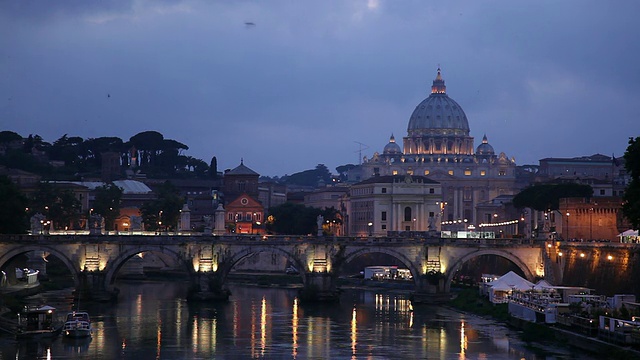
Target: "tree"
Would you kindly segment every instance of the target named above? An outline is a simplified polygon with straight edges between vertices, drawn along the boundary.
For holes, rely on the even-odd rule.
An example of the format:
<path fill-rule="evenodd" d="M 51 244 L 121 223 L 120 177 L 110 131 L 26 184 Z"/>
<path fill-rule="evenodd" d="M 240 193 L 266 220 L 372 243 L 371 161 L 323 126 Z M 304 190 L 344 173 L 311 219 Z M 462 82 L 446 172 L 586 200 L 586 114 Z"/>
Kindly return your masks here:
<path fill-rule="evenodd" d="M 343 165 L 336 167 L 336 170 L 340 177 L 341 182 L 342 181 L 347 181 L 348 171 L 356 167 L 356 165 L 352 164 L 346 164 L 344 165 Z"/>
<path fill-rule="evenodd" d="M 105 230 L 113 230 L 114 228 L 115 221 L 120 214 L 121 198 L 123 193 L 122 189 L 112 184 L 108 184 L 96 188 L 95 201 L 94 199 L 93 205 L 94 213 L 101 215 L 105 221 Z"/>
<path fill-rule="evenodd" d="M 29 203 L 30 214 L 40 213 L 46 216 L 46 218 L 52 222 L 55 229 L 74 228 L 78 221 L 80 216 L 81 204 L 72 191 L 68 189 L 62 189 L 55 187 L 50 183 L 46 182 L 40 182 Z"/>
<path fill-rule="evenodd" d="M 217 173 L 217 158 L 214 156 L 213 156 L 210 163 L 209 170 L 209 176 L 214 179 L 217 179 L 218 174 Z"/>
<path fill-rule="evenodd" d="M 178 221 L 183 204 L 183 200 L 179 195 L 177 188 L 167 180 L 157 191 L 157 199 L 144 203 L 141 210 L 143 221 L 147 230 L 176 229 Z"/>
<path fill-rule="evenodd" d="M 640 137 L 638 137 L 629 139 L 629 144 L 624 155 L 626 169 L 631 178 L 631 180 L 626 189 L 623 198 L 622 210 L 624 215 L 631 223 L 634 229 L 640 229 Z"/>
<path fill-rule="evenodd" d="M 554 210 L 559 210 L 559 198 L 582 197 L 590 197 L 593 193 L 592 186 L 573 183 L 563 183 L 561 184 L 539 184 L 533 185 L 524 189 L 513 198 L 513 205 L 517 208 L 529 207 L 539 211 Z"/>
<path fill-rule="evenodd" d="M 27 206 L 27 199 L 22 195 L 17 187 L 12 183 L 8 177 L 4 176 L 0 176 L 0 233 L 7 234 L 20 234 L 25 233 L 28 228 L 27 214 L 25 210 Z"/>
<path fill-rule="evenodd" d="M 286 177 L 286 183 L 290 184 L 294 184 L 306 186 L 317 186 L 319 181 L 321 180 L 325 182 L 325 185 L 331 181 L 331 174 L 328 169 L 324 164 L 318 164 L 315 169 L 307 170 L 301 172 L 295 173 L 291 175 Z"/>
<path fill-rule="evenodd" d="M 268 219 L 272 219 L 272 221 L 267 221 L 267 230 L 280 234 L 297 235 L 301 235 L 314 234 L 317 229 L 317 216 L 321 214 L 322 210 L 310 207 L 305 207 L 304 205 L 287 202 L 281 205 L 270 208 Z"/>

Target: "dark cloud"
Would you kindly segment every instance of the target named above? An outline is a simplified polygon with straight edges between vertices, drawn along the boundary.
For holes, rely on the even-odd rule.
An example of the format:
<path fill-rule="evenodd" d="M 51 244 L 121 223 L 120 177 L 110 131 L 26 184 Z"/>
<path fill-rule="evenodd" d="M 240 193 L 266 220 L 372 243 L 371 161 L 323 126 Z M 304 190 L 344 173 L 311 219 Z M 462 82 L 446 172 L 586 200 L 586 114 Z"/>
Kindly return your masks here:
<path fill-rule="evenodd" d="M 640 74 L 634 60 L 638 58 L 640 26 L 634 19 L 640 6 L 633 2 L 608 3 L 577 1 L 543 1 L 513 4 L 507 1 L 426 3 L 422 1 L 377 1 L 296 3 L 274 2 L 137 1 L 91 2 L 5 2 L 0 5 L 0 32 L 12 35 L 0 38 L 0 120 L 4 127 L 22 134 L 38 133 L 51 142 L 66 133 L 85 137 L 118 136 L 126 139 L 140 131 L 153 129 L 190 146 L 189 154 L 208 161 L 216 154 L 221 168 L 236 166 L 242 156 L 246 164 L 265 175 L 283 175 L 324 163 L 331 169 L 345 163 L 358 163 L 358 141 L 371 146 L 363 155 L 382 150 L 392 132 L 399 141 L 406 133 L 409 116 L 417 104 L 428 95 L 437 66 L 441 65 L 449 94 L 466 110 L 476 145 L 485 132 L 495 149 L 516 157 L 518 164 L 535 163 L 542 157 L 623 153 L 628 137 L 640 134 L 640 105 L 635 101 L 640 91 Z M 250 30 L 244 25 L 247 21 L 256 24 Z"/>

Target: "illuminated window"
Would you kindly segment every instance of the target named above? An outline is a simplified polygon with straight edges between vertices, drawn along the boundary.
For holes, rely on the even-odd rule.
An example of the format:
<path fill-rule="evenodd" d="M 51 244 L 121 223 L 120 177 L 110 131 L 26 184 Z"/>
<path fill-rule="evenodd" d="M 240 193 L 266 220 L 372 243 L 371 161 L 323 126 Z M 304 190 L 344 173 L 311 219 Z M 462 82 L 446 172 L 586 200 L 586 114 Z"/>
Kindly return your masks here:
<path fill-rule="evenodd" d="M 486 171 L 485 170 L 481 170 L 480 173 L 481 176 L 485 176 L 486 175 Z"/>
<path fill-rule="evenodd" d="M 471 176 L 471 170 L 467 169 L 464 171 L 464 175 L 467 176 Z"/>
<path fill-rule="evenodd" d="M 500 170 L 498 175 L 500 176 L 504 176 L 506 175 L 506 171 L 504 170 Z"/>
<path fill-rule="evenodd" d="M 414 174 L 413 170 L 408 170 L 407 173 L 409 175 L 413 175 Z"/>
<path fill-rule="evenodd" d="M 448 173 L 450 175 L 454 175 L 454 171 L 453 170 L 449 170 Z"/>
<path fill-rule="evenodd" d="M 399 174 L 398 173 L 398 171 L 397 170 L 393 170 L 392 174 L 395 175 Z"/>
<path fill-rule="evenodd" d="M 424 173 L 425 177 L 427 175 L 429 175 L 430 171 L 429 170 L 425 170 Z"/>

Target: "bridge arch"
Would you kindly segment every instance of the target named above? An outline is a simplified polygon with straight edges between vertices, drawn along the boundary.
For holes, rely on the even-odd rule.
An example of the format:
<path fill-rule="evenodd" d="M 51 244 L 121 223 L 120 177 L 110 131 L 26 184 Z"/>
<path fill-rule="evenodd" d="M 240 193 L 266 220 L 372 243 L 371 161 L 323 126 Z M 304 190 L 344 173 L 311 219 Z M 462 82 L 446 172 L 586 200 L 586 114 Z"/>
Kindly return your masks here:
<path fill-rule="evenodd" d="M 418 290 L 421 284 L 420 283 L 421 275 L 422 275 L 418 267 L 407 257 L 403 253 L 399 252 L 394 249 L 390 248 L 372 247 L 363 247 L 356 250 L 349 252 L 345 255 L 344 260 L 338 270 L 338 275 L 343 272 L 343 268 L 344 266 L 358 257 L 366 254 L 379 253 L 385 254 L 393 257 L 397 259 L 405 265 L 410 271 L 413 277 L 414 284 Z"/>
<path fill-rule="evenodd" d="M 18 245 L 0 255 L 0 269 L 10 262 L 9 261 L 17 256 L 34 251 L 43 251 L 55 256 L 56 258 L 60 259 L 71 272 L 74 281 L 74 285 L 77 289 L 80 284 L 79 274 L 80 272 L 80 265 L 68 258 L 65 252 L 60 251 L 55 247 L 43 245 Z"/>
<path fill-rule="evenodd" d="M 118 254 L 118 256 L 108 262 L 104 271 L 106 275 L 105 278 L 105 287 L 109 290 L 113 290 L 116 276 L 125 263 L 134 256 L 140 253 L 146 252 L 159 253 L 170 256 L 176 260 L 178 264 L 182 264 L 193 281 L 194 271 L 191 261 L 185 261 L 179 253 L 171 249 L 171 248 L 160 245 L 156 246 L 152 245 L 147 245 L 149 246 L 137 247 L 128 249 Z"/>
<path fill-rule="evenodd" d="M 275 253 L 284 256 L 289 261 L 299 270 L 299 274 L 302 279 L 303 284 L 306 284 L 306 279 L 305 275 L 306 266 L 299 258 L 293 255 L 293 253 L 281 247 L 267 246 L 247 246 L 240 249 L 231 255 L 227 260 L 226 258 L 220 272 L 222 283 L 226 282 L 226 279 L 229 273 L 238 262 L 245 258 L 259 253 L 268 252 Z"/>
<path fill-rule="evenodd" d="M 474 258 L 485 255 L 495 255 L 507 259 L 517 266 L 524 274 L 527 280 L 532 281 L 535 279 L 534 275 L 535 269 L 531 269 L 517 256 L 507 251 L 495 249 L 483 249 L 470 253 L 469 253 L 457 260 L 447 271 L 445 279 L 445 292 L 449 292 L 452 281 L 454 276 L 466 262 Z"/>

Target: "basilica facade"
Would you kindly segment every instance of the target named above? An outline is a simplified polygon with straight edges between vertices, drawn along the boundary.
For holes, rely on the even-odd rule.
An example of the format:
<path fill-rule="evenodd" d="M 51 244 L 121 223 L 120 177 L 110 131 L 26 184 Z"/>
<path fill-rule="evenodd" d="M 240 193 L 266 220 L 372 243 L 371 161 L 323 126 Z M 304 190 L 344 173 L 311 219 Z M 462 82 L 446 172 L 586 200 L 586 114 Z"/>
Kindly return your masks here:
<path fill-rule="evenodd" d="M 485 135 L 479 145 L 475 147 L 466 114 L 460 105 L 447 95 L 445 83 L 439 68 L 429 96 L 418 104 L 409 119 L 407 134 L 402 140 L 402 148 L 396 141 L 393 134 L 381 152 L 375 152 L 370 158 L 364 157 L 361 164 L 353 169 L 349 174 L 349 180 L 356 183 L 366 181 L 371 178 L 398 175 L 423 176 L 441 184 L 441 198 L 428 200 L 439 203 L 439 223 L 451 222 L 471 224 L 491 223 L 499 220 L 503 221 L 508 219 L 500 218 L 499 209 L 488 212 L 483 204 L 491 204 L 494 199 L 516 194 L 519 190 L 516 184 L 516 164 L 514 158 L 509 158 L 504 152 L 496 153 Z"/>

